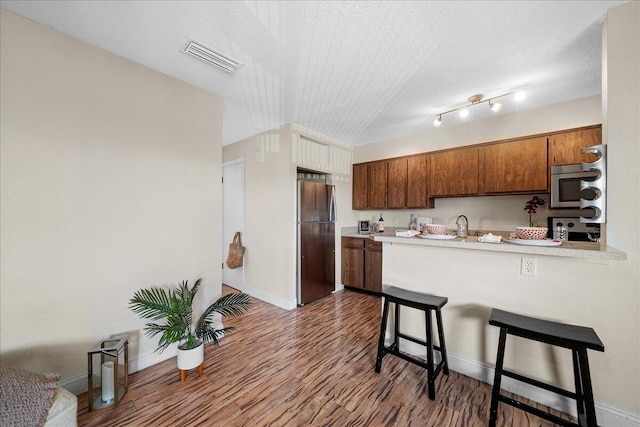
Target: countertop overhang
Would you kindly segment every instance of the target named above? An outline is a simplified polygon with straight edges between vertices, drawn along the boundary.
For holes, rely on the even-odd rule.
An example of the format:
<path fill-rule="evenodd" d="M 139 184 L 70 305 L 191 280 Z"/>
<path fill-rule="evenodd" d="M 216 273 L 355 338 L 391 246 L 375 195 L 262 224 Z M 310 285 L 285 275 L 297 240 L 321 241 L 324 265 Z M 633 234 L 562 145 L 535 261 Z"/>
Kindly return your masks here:
<path fill-rule="evenodd" d="M 487 243 L 479 242 L 477 236 L 470 236 L 465 238 L 457 237 L 452 240 L 432 240 L 415 237 L 396 237 L 394 232 L 385 232 L 368 235 L 353 233 L 343 234 L 344 237 L 354 237 L 369 238 L 384 243 L 437 247 L 498 252 L 574 258 L 583 258 L 607 261 L 611 260 L 620 261 L 627 259 L 626 253 L 608 246 L 604 247 L 596 243 L 586 242 L 565 242 L 560 246 L 554 247 L 532 246 L 517 245 L 503 241 L 499 243 Z"/>

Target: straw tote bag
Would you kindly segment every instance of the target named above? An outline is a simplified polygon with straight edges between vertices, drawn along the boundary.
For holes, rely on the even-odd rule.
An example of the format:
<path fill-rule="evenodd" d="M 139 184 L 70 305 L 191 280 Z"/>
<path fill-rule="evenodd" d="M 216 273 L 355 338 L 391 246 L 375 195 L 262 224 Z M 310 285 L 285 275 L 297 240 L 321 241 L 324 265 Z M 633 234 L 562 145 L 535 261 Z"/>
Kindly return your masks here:
<path fill-rule="evenodd" d="M 233 239 L 232 243 L 230 243 L 229 248 L 228 257 L 226 263 L 229 269 L 233 269 L 240 268 L 243 264 L 243 258 L 245 250 L 245 247 L 242 246 L 241 241 L 240 232 L 236 232 Z"/>

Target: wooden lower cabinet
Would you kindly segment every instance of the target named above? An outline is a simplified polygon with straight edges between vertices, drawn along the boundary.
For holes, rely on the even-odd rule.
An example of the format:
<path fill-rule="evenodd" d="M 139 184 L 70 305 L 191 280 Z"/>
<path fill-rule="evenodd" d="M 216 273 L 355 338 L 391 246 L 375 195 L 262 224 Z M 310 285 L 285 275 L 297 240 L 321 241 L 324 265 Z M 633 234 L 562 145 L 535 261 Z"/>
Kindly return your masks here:
<path fill-rule="evenodd" d="M 367 239 L 366 238 L 364 264 L 364 288 L 365 290 L 377 293 L 381 292 L 382 288 L 382 243 Z"/>
<path fill-rule="evenodd" d="M 376 293 L 381 292 L 382 286 L 382 243 L 371 240 L 367 238 L 347 237 L 342 237 L 342 267 L 341 271 L 342 279 L 342 283 L 346 286 Z"/>

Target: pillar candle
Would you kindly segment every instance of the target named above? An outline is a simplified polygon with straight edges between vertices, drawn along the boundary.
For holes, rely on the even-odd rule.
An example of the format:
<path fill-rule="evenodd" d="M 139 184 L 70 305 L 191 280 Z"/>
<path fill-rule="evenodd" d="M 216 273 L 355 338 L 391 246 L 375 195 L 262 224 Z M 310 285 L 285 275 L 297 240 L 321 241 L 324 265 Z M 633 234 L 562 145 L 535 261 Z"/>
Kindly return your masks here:
<path fill-rule="evenodd" d="M 114 361 L 103 362 L 101 371 L 102 373 L 102 385 L 101 398 L 103 403 L 110 402 L 114 397 Z"/>

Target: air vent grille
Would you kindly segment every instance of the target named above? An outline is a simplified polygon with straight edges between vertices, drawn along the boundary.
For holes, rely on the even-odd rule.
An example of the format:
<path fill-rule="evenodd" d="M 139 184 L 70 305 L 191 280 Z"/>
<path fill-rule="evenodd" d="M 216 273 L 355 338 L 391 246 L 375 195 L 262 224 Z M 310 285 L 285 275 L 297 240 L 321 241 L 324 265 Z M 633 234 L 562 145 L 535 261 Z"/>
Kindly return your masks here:
<path fill-rule="evenodd" d="M 221 69 L 229 73 L 233 73 L 243 65 L 241 62 L 193 40 L 189 40 L 184 48 L 184 52 Z"/>

